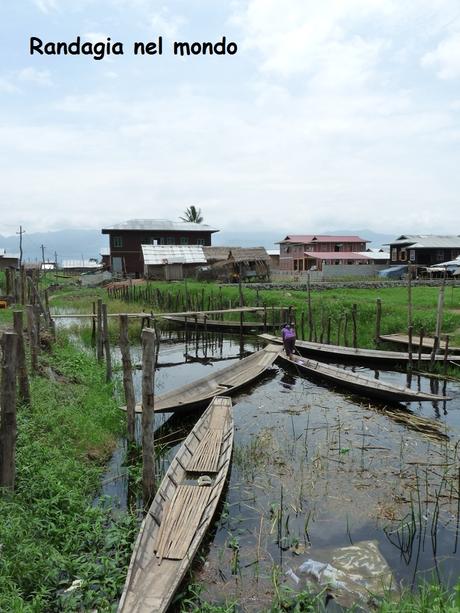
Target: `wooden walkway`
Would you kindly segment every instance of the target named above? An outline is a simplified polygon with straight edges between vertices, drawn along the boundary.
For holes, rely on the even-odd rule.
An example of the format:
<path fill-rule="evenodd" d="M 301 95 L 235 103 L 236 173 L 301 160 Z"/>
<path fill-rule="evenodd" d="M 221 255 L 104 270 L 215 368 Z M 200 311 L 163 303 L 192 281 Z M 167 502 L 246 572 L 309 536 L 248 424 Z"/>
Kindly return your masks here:
<path fill-rule="evenodd" d="M 192 318 L 207 315 L 241 313 L 256 313 L 264 312 L 264 307 L 241 307 L 237 308 L 216 310 L 191 311 L 183 312 L 168 312 L 154 313 L 141 312 L 133 313 L 108 313 L 108 317 L 118 317 L 123 314 L 128 316 L 130 318 L 157 318 L 177 316 L 188 317 Z M 96 318 L 97 314 L 79 313 L 71 313 L 67 314 L 53 314 L 50 316 L 54 319 L 63 318 Z M 288 307 L 270 307 L 265 310 L 284 310 L 288 311 Z M 294 308 L 290 310 L 294 313 Z"/>
<path fill-rule="evenodd" d="M 392 334 L 388 335 L 380 335 L 379 340 L 386 342 L 390 342 L 406 346 L 409 344 L 409 339 L 408 335 L 402 334 Z M 434 338 L 430 337 L 424 337 L 423 340 L 422 347 L 428 349 L 433 349 L 434 343 Z M 418 348 L 420 340 L 415 334 L 412 340 L 412 344 L 413 348 Z M 456 346 L 449 345 L 449 352 L 454 353 L 460 353 L 460 347 Z M 441 340 L 439 343 L 439 350 L 445 350 L 445 342 Z"/>

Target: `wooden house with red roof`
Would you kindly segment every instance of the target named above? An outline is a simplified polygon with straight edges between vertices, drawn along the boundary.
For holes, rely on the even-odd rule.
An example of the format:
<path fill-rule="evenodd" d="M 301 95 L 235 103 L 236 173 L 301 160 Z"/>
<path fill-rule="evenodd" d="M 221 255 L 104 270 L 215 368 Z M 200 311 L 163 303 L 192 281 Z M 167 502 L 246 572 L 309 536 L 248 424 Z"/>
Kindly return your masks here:
<path fill-rule="evenodd" d="M 296 274 L 313 269 L 321 271 L 324 264 L 335 265 L 357 264 L 368 263 L 370 259 L 361 253 L 366 251 L 366 245 L 369 241 L 358 236 L 312 235 L 288 235 L 278 243 L 280 247 L 280 271 Z"/>

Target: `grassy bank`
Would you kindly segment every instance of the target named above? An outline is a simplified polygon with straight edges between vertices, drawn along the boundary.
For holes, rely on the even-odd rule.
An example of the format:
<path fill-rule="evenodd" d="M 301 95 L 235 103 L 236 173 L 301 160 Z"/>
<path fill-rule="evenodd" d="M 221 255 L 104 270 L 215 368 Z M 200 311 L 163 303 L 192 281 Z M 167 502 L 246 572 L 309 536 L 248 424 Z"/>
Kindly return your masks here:
<path fill-rule="evenodd" d="M 91 504 L 98 487 L 103 467 L 123 429 L 122 417 L 114 401 L 111 386 L 103 384 L 103 372 L 93 359 L 78 352 L 64 339 L 59 340 L 47 361 L 53 377 L 34 377 L 31 382 L 32 408 L 20 407 L 18 415 L 17 478 L 15 494 L 2 494 L 0 501 L 0 540 L 1 546 L 0 569 L 0 611 L 28 612 L 93 610 L 109 611 L 121 591 L 130 554 L 131 543 L 136 531 L 136 520 L 128 515 L 113 518 L 109 510 Z M 80 588 L 65 592 L 75 580 L 81 580 Z"/>
<path fill-rule="evenodd" d="M 326 341 L 328 336 L 331 343 L 352 344 L 352 308 L 356 305 L 357 334 L 358 346 L 374 347 L 376 310 L 376 301 L 379 297 L 382 302 L 381 333 L 388 334 L 407 330 L 407 289 L 403 287 L 372 289 L 338 289 L 312 292 L 311 296 L 314 327 L 311 334 L 313 339 Z M 76 311 L 91 312 L 92 301 L 99 297 L 108 302 L 109 312 L 162 311 L 180 311 L 186 309 L 228 308 L 239 304 L 238 286 L 219 286 L 214 283 L 186 282 L 172 283 L 156 282 L 141 286 L 134 286 L 126 297 L 110 297 L 104 289 L 76 289 L 61 290 L 53 296 L 51 305 L 58 308 L 72 308 Z M 267 319 L 271 323 L 273 315 L 271 307 L 295 307 L 298 338 L 308 338 L 310 334 L 308 323 L 306 292 L 271 289 L 258 291 L 246 286 L 243 290 L 244 304 L 248 306 L 267 306 Z M 414 335 L 418 335 L 422 326 L 427 334 L 433 334 L 436 326 L 436 310 L 439 288 L 431 287 L 414 287 L 412 291 Z M 451 336 L 451 344 L 460 344 L 460 287 L 448 286 L 446 290 L 442 332 Z M 279 317 L 275 311 L 275 321 Z M 256 316 L 246 315 L 248 319 Z"/>

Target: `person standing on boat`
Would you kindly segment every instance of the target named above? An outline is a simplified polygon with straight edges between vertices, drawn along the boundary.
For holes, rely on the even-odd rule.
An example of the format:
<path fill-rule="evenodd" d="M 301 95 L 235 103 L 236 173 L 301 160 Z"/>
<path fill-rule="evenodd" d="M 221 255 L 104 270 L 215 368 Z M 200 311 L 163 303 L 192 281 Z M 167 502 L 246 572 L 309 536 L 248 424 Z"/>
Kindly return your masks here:
<path fill-rule="evenodd" d="M 283 341 L 284 349 L 288 358 L 290 359 L 295 349 L 296 335 L 294 327 L 290 324 L 286 323 L 283 327 L 282 332 L 282 337 Z"/>

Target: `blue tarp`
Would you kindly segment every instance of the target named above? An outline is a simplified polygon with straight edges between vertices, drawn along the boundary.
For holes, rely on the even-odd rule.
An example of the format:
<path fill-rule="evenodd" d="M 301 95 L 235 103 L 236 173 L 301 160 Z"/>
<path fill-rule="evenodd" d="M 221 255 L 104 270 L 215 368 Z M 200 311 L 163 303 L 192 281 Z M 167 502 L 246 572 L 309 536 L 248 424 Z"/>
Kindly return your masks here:
<path fill-rule="evenodd" d="M 401 279 L 403 275 L 407 273 L 408 267 L 407 265 L 400 265 L 396 266 L 393 266 L 389 268 L 382 270 L 378 273 L 380 277 L 397 279 Z"/>

